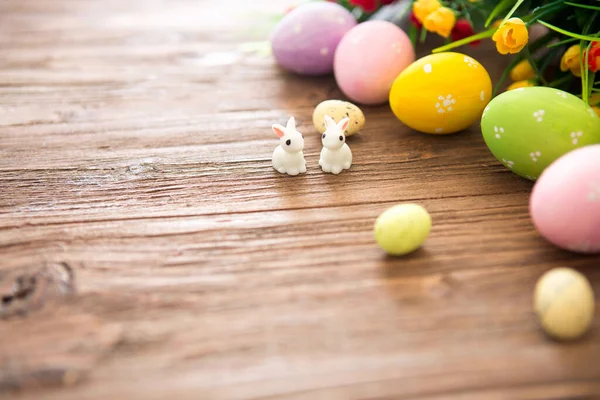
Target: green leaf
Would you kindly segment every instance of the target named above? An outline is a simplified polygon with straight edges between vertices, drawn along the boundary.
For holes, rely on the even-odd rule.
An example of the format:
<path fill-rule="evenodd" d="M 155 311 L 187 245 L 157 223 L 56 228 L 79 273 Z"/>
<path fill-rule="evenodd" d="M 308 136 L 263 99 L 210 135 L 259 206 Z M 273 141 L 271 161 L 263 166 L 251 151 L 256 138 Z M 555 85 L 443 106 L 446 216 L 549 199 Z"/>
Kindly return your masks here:
<path fill-rule="evenodd" d="M 420 42 L 423 43 L 425 42 L 427 36 L 427 32 L 428 32 L 424 27 L 421 29 L 420 36 Z"/>
<path fill-rule="evenodd" d="M 595 73 L 593 72 L 589 72 L 589 70 L 588 69 L 589 75 L 588 80 L 589 84 L 588 85 L 588 101 L 587 99 L 588 105 L 592 93 L 593 85 L 595 78 Z"/>
<path fill-rule="evenodd" d="M 478 9 L 471 12 L 471 17 L 473 24 L 473 26 L 476 31 L 482 31 L 485 27 L 485 20 L 487 16 L 487 13 L 484 14 L 480 9 Z"/>
<path fill-rule="evenodd" d="M 580 63 L 582 80 L 582 97 L 585 102 L 588 103 L 590 94 L 594 85 L 595 73 L 591 72 L 588 67 L 590 49 L 591 49 L 593 42 L 591 42 L 586 46 L 584 41 L 580 42 L 581 52 L 581 59 Z M 598 14 L 594 11 L 594 17 Z M 600 31 L 596 36 L 600 35 Z"/>
<path fill-rule="evenodd" d="M 458 16 L 462 16 L 468 21 L 471 26 L 474 26 L 471 14 L 470 5 L 466 0 L 456 0 L 456 4 L 453 4 L 457 7 L 453 7 L 453 9 L 457 10 Z"/>
<path fill-rule="evenodd" d="M 578 34 L 564 30 L 548 23 L 540 20 L 539 23 L 547 27 L 548 28 L 567 36 L 587 41 L 594 41 L 599 40 L 596 38 L 591 36 L 583 35 Z"/>
<path fill-rule="evenodd" d="M 588 70 L 587 66 L 588 62 L 588 52 L 584 49 L 580 54 L 581 59 L 580 60 L 581 79 L 582 89 L 582 97 L 583 101 L 587 103 L 589 95 L 587 78 L 588 80 Z M 580 47 L 583 47 L 583 43 L 582 41 Z"/>
<path fill-rule="evenodd" d="M 574 38 L 570 38 L 554 43 L 553 43 L 547 46 L 549 48 L 553 48 L 574 42 L 578 41 L 580 39 Z"/>
<path fill-rule="evenodd" d="M 591 18 L 589 18 L 583 29 L 582 34 L 586 34 L 587 35 L 589 33 L 593 23 L 595 20 L 597 16 L 598 12 L 596 11 L 595 10 L 592 14 Z M 595 35 L 598 36 L 598 34 Z"/>
<path fill-rule="evenodd" d="M 562 5 L 564 4 L 564 0 L 556 0 L 556 1 L 546 4 L 542 6 L 537 7 L 532 10 L 531 14 L 536 14 L 542 11 L 544 11 L 550 8 L 552 8 L 558 5 Z"/>
<path fill-rule="evenodd" d="M 531 53 L 535 53 L 538 50 L 543 47 L 553 39 L 555 35 L 552 31 L 550 31 L 539 38 L 532 43 L 530 41 L 529 46 Z"/>
<path fill-rule="evenodd" d="M 567 19 L 569 21 L 575 20 L 577 27 L 581 27 L 585 25 L 587 22 L 589 18 L 589 11 L 581 8 L 574 8 L 576 9 L 572 9 L 572 12 Z"/>
<path fill-rule="evenodd" d="M 568 2 L 564 2 L 564 4 L 575 7 L 579 7 L 582 8 L 595 10 L 600 11 L 600 6 L 596 6 L 581 4 Z"/>
<path fill-rule="evenodd" d="M 444 52 L 466 44 L 470 43 L 474 41 L 492 37 L 496 30 L 496 28 L 491 28 L 491 29 L 454 42 L 448 44 L 437 48 L 432 50 L 432 53 Z"/>
<path fill-rule="evenodd" d="M 539 66 L 540 72 L 544 73 L 548 67 L 555 59 L 558 54 L 562 52 L 563 49 L 556 47 L 552 48 L 548 52 L 543 55 L 542 61 Z"/>
<path fill-rule="evenodd" d="M 536 13 L 535 13 L 528 18 L 526 22 L 527 26 L 530 26 L 536 22 L 541 18 L 549 14 L 555 13 L 560 11 L 566 7 L 562 4 L 558 4 L 554 6 L 554 7 L 546 9 L 543 11 Z"/>
<path fill-rule="evenodd" d="M 501 25 L 505 23 L 508 20 L 508 18 L 509 20 L 519 7 L 525 0 L 518 0 L 517 2 L 509 12 L 504 18 L 502 21 Z"/>
<path fill-rule="evenodd" d="M 521 55 L 515 57 L 503 72 L 503 73 L 493 91 L 493 93 L 492 97 L 495 97 L 501 87 L 508 76 L 511 70 L 520 62 L 525 58 Z"/>
<path fill-rule="evenodd" d="M 502 0 L 501 2 L 497 4 L 495 8 L 493 9 L 485 23 L 485 27 L 487 28 L 495 17 L 503 11 L 507 9 L 512 4 L 514 0 Z"/>
<path fill-rule="evenodd" d="M 545 79 L 539 69 L 537 65 L 537 62 L 533 59 L 529 46 L 525 46 L 525 57 L 528 61 L 532 68 L 536 74 L 537 78 L 541 81 L 543 85 L 547 85 L 548 82 Z"/>
<path fill-rule="evenodd" d="M 560 87 L 563 83 L 571 82 L 574 78 L 573 74 L 569 72 L 562 77 L 551 82 L 549 82 L 547 86 L 551 87 L 556 88 Z"/>
<path fill-rule="evenodd" d="M 419 33 L 417 27 L 413 25 L 412 24 L 409 30 L 409 37 L 414 48 L 417 44 L 418 34 Z"/>

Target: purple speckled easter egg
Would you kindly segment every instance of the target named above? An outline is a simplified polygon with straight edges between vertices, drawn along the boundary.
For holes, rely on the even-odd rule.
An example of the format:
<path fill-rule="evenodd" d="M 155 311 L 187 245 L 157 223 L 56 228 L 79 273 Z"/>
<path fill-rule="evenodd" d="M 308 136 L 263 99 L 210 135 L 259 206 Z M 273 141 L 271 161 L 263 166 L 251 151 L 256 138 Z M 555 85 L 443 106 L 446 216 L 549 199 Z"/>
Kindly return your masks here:
<path fill-rule="evenodd" d="M 600 253 L 600 143 L 579 148 L 568 153 L 559 158 L 546 168 L 537 181 L 533 189 L 530 199 L 530 213 L 535 226 L 542 236 L 560 248 L 582 253 Z M 578 132 L 586 135 L 592 132 Z"/>
<path fill-rule="evenodd" d="M 338 4 L 327 2 L 315 2 L 299 6 L 284 17 L 277 25 L 272 33 L 271 40 L 274 56 L 280 66 L 287 70 L 304 75 L 324 75 L 333 72 L 333 61 L 336 48 L 344 35 L 358 23 L 350 12 Z"/>

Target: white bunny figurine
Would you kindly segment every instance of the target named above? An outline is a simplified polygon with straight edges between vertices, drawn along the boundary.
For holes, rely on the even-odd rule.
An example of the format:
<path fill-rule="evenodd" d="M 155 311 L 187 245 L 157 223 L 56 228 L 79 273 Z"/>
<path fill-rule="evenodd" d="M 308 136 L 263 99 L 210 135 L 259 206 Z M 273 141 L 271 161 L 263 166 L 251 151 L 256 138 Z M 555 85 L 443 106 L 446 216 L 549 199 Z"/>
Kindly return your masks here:
<path fill-rule="evenodd" d="M 322 140 L 323 148 L 320 155 L 319 164 L 324 172 L 330 172 L 334 174 L 339 174 L 342 170 L 350 168 L 352 163 L 352 153 L 349 147 L 345 142 L 345 132 L 350 122 L 349 118 L 345 118 L 336 124 L 334 120 L 326 114 L 324 118 L 326 129 L 322 136 Z"/>
<path fill-rule="evenodd" d="M 273 151 L 272 161 L 274 169 L 281 173 L 286 173 L 293 176 L 306 172 L 306 162 L 303 155 L 304 143 L 304 138 L 302 134 L 296 130 L 295 120 L 292 116 L 288 121 L 286 127 L 276 124 L 272 126 L 273 131 L 280 139 L 280 145 Z"/>

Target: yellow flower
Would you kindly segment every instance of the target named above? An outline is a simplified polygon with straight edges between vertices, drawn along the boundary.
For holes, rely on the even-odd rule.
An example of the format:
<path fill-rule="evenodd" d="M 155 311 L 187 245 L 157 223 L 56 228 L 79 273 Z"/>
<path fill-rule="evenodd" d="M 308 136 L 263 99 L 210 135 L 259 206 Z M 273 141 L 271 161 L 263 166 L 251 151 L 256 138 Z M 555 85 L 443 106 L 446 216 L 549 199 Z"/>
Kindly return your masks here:
<path fill-rule="evenodd" d="M 438 0 L 418 0 L 413 3 L 413 12 L 415 16 L 419 22 L 423 23 L 427 16 L 436 10 L 442 7 Z"/>
<path fill-rule="evenodd" d="M 428 15 L 423 22 L 424 27 L 429 31 L 435 32 L 444 37 L 448 37 L 453 29 L 456 22 L 456 17 L 454 11 L 445 7 L 441 7 L 436 10 Z"/>
<path fill-rule="evenodd" d="M 508 91 L 520 88 L 531 87 L 535 86 L 535 82 L 530 80 L 521 80 L 515 82 L 508 86 L 507 91 Z"/>
<path fill-rule="evenodd" d="M 563 72 L 569 70 L 571 71 L 574 76 L 581 77 L 580 49 L 580 45 L 578 44 L 570 47 L 563 55 L 561 59 L 560 67 Z"/>
<path fill-rule="evenodd" d="M 600 117 L 600 107 L 596 106 L 592 107 L 592 108 L 599 117 Z"/>
<path fill-rule="evenodd" d="M 492 37 L 493 40 L 496 44 L 497 51 L 502 54 L 515 54 L 521 51 L 528 42 L 529 37 L 527 28 L 524 23 L 520 18 L 511 18 L 503 24 L 497 30 Z"/>
<path fill-rule="evenodd" d="M 502 20 L 496 20 L 492 25 L 492 27 L 497 28 L 499 28 L 502 22 Z"/>
<path fill-rule="evenodd" d="M 521 81 L 531 79 L 536 77 L 536 74 L 534 70 L 528 60 L 523 60 L 516 65 L 510 72 L 510 76 L 513 81 Z"/>

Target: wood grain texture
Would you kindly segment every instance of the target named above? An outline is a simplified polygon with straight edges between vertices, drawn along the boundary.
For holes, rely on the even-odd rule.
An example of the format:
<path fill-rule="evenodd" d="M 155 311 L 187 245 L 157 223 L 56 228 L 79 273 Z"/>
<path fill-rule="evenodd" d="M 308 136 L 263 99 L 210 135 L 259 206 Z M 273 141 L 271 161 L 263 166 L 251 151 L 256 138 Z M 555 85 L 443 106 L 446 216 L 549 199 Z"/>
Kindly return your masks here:
<path fill-rule="evenodd" d="M 226 1 L 191 0 L 4 0 L 0 5 L 0 278 L 5 296 L 18 270 L 64 260 L 74 268 L 79 292 L 73 296 L 55 295 L 41 308 L 0 321 L 0 393 L 26 399 L 334 399 L 450 398 L 465 399 L 558 399 L 600 397 L 600 325 L 597 311 L 593 329 L 583 340 L 566 344 L 552 342 L 541 333 L 532 310 L 532 291 L 537 278 L 551 267 L 571 266 L 585 273 L 600 294 L 600 257 L 572 255 L 552 247 L 535 232 L 528 215 L 528 198 L 532 184 L 505 170 L 487 151 L 477 127 L 448 137 L 417 134 L 403 127 L 385 106 L 364 108 L 368 123 L 361 134 L 348 139 L 356 161 L 350 171 L 334 177 L 318 170 L 319 137 L 311 127 L 312 108 L 324 99 L 341 97 L 333 79 L 293 77 L 279 70 L 270 59 L 240 51 L 240 43 L 264 39 L 269 13 L 279 12 L 294 1 Z M 379 212 L 399 202 L 418 202 L 430 210 L 435 225 L 423 249 L 405 258 L 386 257 L 373 242 L 372 225 Z M 270 166 L 270 155 L 277 142 L 270 130 L 272 122 L 282 123 L 293 114 L 306 138 L 308 174 L 294 178 L 280 176 Z M 490 46 L 468 51 L 485 65 L 496 79 L 507 61 Z"/>

